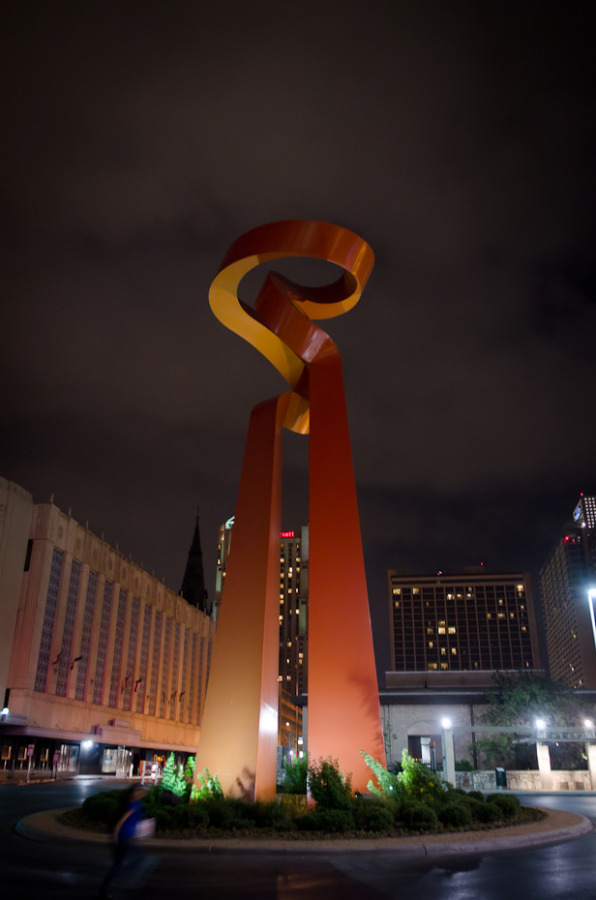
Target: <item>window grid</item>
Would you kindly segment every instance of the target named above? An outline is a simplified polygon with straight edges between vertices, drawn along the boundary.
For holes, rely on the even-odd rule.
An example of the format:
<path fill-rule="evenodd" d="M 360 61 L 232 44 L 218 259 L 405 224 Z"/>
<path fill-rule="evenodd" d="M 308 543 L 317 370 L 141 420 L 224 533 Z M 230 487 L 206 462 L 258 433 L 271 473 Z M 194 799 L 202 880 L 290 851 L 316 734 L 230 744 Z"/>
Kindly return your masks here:
<path fill-rule="evenodd" d="M 42 630 L 35 683 L 35 691 L 45 692 L 46 688 L 55 618 L 59 591 L 63 559 L 63 552 L 54 547 L 53 553 Z"/>
<path fill-rule="evenodd" d="M 81 658 L 77 672 L 77 679 L 75 697 L 78 700 L 85 700 L 86 692 L 85 688 L 89 662 L 89 653 L 96 596 L 98 573 L 90 570 L 88 578 L 87 590 L 82 629 L 81 642 Z"/>
<path fill-rule="evenodd" d="M 72 666 L 71 658 L 72 644 L 81 570 L 81 563 L 73 560 L 71 568 L 64 627 L 56 688 L 56 696 L 66 696 L 67 683 L 69 672 Z"/>

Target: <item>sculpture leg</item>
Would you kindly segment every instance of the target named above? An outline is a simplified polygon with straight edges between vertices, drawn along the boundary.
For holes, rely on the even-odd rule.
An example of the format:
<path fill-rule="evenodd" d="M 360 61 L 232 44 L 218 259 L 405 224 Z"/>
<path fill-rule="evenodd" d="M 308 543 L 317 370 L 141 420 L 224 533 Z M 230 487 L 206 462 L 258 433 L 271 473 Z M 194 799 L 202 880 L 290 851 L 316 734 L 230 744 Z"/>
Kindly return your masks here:
<path fill-rule="evenodd" d="M 279 539 L 281 524 L 282 423 L 290 395 L 286 394 L 255 406 L 251 416 L 238 496 L 232 542 L 214 648 L 196 761 L 196 776 L 205 768 L 219 776 L 225 794 L 270 800 L 276 793 L 276 756 L 278 721 L 279 599 Z"/>
<path fill-rule="evenodd" d="M 340 356 L 334 347 L 314 360 L 310 367 L 310 461 L 309 514 L 310 536 L 309 587 L 308 751 L 310 758 L 336 757 L 344 774 L 351 773 L 354 790 L 364 791 L 371 774 L 359 751 L 364 750 L 386 765 L 363 555 Z"/>

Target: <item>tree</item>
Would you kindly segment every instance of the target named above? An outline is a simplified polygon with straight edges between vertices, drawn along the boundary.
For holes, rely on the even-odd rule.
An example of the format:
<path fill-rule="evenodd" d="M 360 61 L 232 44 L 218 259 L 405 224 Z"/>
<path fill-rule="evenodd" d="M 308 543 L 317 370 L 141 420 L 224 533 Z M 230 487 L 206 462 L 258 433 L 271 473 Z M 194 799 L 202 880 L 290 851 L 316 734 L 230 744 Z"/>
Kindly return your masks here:
<path fill-rule="evenodd" d="M 494 676 L 495 690 L 488 695 L 489 707 L 478 719 L 478 731 L 482 724 L 495 727 L 522 725 L 534 728 L 537 717 L 546 720 L 549 728 L 582 727 L 586 712 L 585 704 L 569 687 L 561 682 L 552 681 L 534 672 L 521 672 L 517 674 L 498 673 Z M 534 744 L 516 744 L 522 735 L 509 732 L 484 738 L 476 742 L 476 749 L 483 755 L 487 766 L 503 766 L 507 768 L 535 768 L 537 763 Z M 577 743 L 560 744 L 556 755 L 559 768 L 577 768 L 581 763 L 581 749 Z"/>

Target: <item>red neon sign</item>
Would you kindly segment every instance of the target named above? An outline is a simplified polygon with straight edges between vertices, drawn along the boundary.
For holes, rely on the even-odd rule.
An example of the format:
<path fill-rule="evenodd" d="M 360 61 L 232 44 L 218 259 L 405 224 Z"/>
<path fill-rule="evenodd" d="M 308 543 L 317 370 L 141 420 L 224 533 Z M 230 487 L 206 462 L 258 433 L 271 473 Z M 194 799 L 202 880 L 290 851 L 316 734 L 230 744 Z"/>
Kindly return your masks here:
<path fill-rule="evenodd" d="M 280 538 L 294 538 L 295 536 L 295 532 L 293 531 L 286 531 L 284 532 L 280 532 Z"/>

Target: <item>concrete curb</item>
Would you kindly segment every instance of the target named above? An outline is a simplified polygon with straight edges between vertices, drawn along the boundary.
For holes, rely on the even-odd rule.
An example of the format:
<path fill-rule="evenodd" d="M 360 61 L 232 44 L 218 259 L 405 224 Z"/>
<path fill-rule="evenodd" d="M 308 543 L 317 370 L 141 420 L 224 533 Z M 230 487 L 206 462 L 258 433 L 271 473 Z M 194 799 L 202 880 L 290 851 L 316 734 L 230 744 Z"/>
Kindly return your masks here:
<path fill-rule="evenodd" d="M 331 839 L 315 841 L 262 838 L 179 839 L 151 838 L 143 844 L 147 850 L 192 851 L 196 853 L 253 853 L 263 852 L 281 854 L 310 853 L 343 854 L 357 852 L 404 852 L 411 856 L 436 856 L 473 854 L 526 848 L 575 839 L 592 830 L 592 823 L 585 817 L 572 815 L 577 821 L 569 826 L 486 838 L 471 836 L 482 832 L 467 833 L 467 840 L 461 840 L 459 833 L 429 840 L 423 837 L 354 839 Z M 111 835 L 79 830 L 60 823 L 59 818 L 67 809 L 60 809 L 35 813 L 20 820 L 14 827 L 18 834 L 32 841 L 53 842 L 111 844 Z"/>

